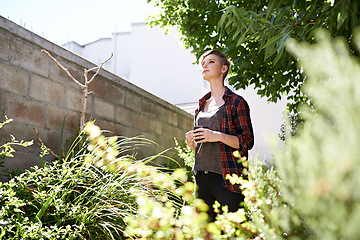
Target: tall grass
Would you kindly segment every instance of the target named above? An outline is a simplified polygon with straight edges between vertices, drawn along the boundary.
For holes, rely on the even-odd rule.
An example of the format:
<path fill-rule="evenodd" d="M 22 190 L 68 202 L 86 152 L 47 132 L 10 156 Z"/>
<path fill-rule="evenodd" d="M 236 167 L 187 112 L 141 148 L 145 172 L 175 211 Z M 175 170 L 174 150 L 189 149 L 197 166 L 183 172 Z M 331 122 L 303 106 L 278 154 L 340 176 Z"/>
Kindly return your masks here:
<path fill-rule="evenodd" d="M 51 163 L 47 163 L 42 167 L 34 167 L 6 183 L 0 183 L 0 204 L 1 208 L 0 217 L 0 239 L 123 239 L 126 225 L 124 218 L 137 213 L 136 196 L 154 196 L 162 193 L 148 186 L 152 180 L 121 167 L 124 164 L 128 166 L 143 165 L 145 160 L 136 160 L 130 153 L 134 146 L 146 143 L 146 140 L 139 138 L 123 138 L 117 137 L 107 138 L 103 137 L 94 145 L 90 144 L 85 134 L 81 133 L 74 142 L 65 158 Z M 111 153 L 116 159 L 117 165 L 116 169 L 109 169 L 98 164 L 107 161 L 105 156 L 101 156 L 100 152 Z M 151 161 L 152 157 L 148 157 L 145 161 Z"/>

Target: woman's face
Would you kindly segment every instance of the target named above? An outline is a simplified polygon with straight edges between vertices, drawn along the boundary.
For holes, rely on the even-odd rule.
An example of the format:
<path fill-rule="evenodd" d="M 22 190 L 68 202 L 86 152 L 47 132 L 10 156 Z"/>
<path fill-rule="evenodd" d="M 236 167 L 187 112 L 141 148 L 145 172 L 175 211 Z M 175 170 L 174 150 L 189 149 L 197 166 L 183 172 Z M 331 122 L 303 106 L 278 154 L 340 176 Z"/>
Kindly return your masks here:
<path fill-rule="evenodd" d="M 222 81 L 223 79 L 223 75 L 226 71 L 227 70 L 227 66 L 222 64 L 220 57 L 214 54 L 210 54 L 204 58 L 201 63 L 201 70 L 204 81 L 205 80 L 215 79 L 220 78 Z"/>

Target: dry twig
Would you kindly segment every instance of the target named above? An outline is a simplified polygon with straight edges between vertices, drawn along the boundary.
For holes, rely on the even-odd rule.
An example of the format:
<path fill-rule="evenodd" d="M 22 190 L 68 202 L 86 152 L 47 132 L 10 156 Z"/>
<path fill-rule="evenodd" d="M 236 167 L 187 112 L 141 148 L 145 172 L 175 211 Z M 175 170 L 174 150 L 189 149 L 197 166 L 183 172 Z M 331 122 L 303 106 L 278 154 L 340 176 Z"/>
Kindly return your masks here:
<path fill-rule="evenodd" d="M 113 54 L 106 60 L 99 65 L 101 66 L 94 67 L 90 69 L 84 69 L 84 84 L 83 84 L 72 76 L 68 69 L 67 69 L 63 66 L 47 51 L 43 49 L 44 50 L 40 50 L 43 52 L 63 70 L 71 80 L 81 88 L 83 92 L 82 103 L 81 115 L 80 122 L 80 130 L 83 130 L 85 123 L 85 116 L 87 104 L 87 100 L 89 93 L 90 95 L 89 89 L 89 85 L 99 73 L 105 63 L 109 61 L 113 56 Z M 92 71 L 94 71 L 96 70 L 95 74 L 89 80 L 87 74 Z"/>
<path fill-rule="evenodd" d="M 46 147 L 46 148 L 52 156 L 53 156 L 57 159 L 59 159 L 59 156 L 57 155 L 53 152 L 47 147 L 46 146 L 41 139 L 39 133 L 35 127 L 34 130 L 36 132 L 38 140 L 39 140 L 40 144 Z"/>

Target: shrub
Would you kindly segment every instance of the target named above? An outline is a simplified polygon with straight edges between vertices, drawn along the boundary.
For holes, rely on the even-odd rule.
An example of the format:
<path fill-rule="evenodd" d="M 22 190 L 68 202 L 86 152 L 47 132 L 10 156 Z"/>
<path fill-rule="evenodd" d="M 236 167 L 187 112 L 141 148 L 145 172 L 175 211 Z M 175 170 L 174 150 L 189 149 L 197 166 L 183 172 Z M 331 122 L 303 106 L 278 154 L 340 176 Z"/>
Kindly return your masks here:
<path fill-rule="evenodd" d="M 157 195 L 158 191 L 147 188 L 151 182 L 122 168 L 115 169 L 111 172 L 98 162 L 107 161 L 106 157 L 100 159 L 99 154 L 105 143 L 110 145 L 105 152 L 117 157 L 118 163 L 122 162 L 130 166 L 143 165 L 144 161 L 136 160 L 125 153 L 136 144 L 144 143 L 143 140 L 135 138 L 131 139 L 114 137 L 108 138 L 102 137 L 98 144 L 91 145 L 83 131 L 76 139 L 70 149 L 65 159 L 45 164 L 42 168 L 36 166 L 29 169 L 19 176 L 12 179 L 8 182 L 0 184 L 0 204 L 1 208 L 0 215 L 0 239 L 123 239 L 125 226 L 124 217 L 137 213 L 137 207 L 136 196 L 144 196 Z M 91 160 L 98 159 L 97 164 L 93 164 Z"/>
<path fill-rule="evenodd" d="M 360 71 L 359 59 L 354 58 L 349 52 L 344 39 L 338 38 L 331 42 L 326 32 L 318 31 L 317 36 L 318 43 L 313 45 L 302 43 L 289 42 L 288 46 L 292 53 L 300 59 L 300 63 L 309 81 L 305 90 L 310 97 L 312 104 L 315 108 L 310 108 L 305 106 L 301 109 L 304 126 L 297 135 L 287 140 L 285 149 L 276 152 L 277 167 L 282 183 L 282 194 L 288 200 L 295 211 L 301 216 L 307 227 L 311 229 L 311 239 L 358 239 L 360 235 L 360 230 L 357 225 L 360 220 L 360 196 L 359 192 L 360 180 L 358 173 L 360 169 L 360 150 L 358 146 L 360 139 L 360 85 L 359 81 Z M 353 36 L 354 43 L 360 54 L 360 33 L 359 29 Z"/>

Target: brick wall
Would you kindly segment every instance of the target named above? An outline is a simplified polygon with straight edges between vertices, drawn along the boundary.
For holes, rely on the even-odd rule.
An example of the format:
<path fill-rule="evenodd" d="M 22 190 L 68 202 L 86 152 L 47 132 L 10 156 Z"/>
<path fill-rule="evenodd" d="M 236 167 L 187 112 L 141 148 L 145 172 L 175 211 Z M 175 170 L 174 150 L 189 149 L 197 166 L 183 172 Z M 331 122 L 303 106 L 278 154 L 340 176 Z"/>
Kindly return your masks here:
<path fill-rule="evenodd" d="M 46 40 L 0 16 L 0 109 L 1 121 L 6 116 L 15 120 L 0 130 L 0 145 L 10 140 L 9 134 L 13 134 L 18 140 L 34 140 L 34 145 L 25 149 L 19 146 L 14 158 L 5 158 L 5 167 L 10 168 L 17 168 L 24 169 L 41 162 L 38 156 L 40 150 L 34 127 L 38 130 L 42 139 L 54 152 L 58 152 L 62 123 L 66 115 L 66 119 L 63 134 L 63 141 L 62 145 L 66 145 L 66 140 L 77 135 L 80 118 L 81 101 L 82 93 L 78 86 L 70 80 L 64 72 L 49 58 L 40 49 L 47 49 L 76 79 L 81 79 L 84 68 L 88 69 L 94 67 L 95 65 L 71 52 Z M 102 70 L 90 86 L 92 93 L 88 100 L 88 106 L 86 111 L 88 119 L 96 119 L 96 124 L 103 129 L 110 130 L 116 135 L 130 137 L 142 135 L 146 138 L 157 142 L 159 146 L 154 145 L 141 148 L 139 152 L 139 157 L 147 156 L 174 146 L 174 137 L 180 140 L 184 139 L 184 135 L 187 130 L 192 128 L 193 120 L 191 115 L 167 102 L 107 71 Z M 172 156 L 175 152 L 171 151 L 166 154 Z"/>

